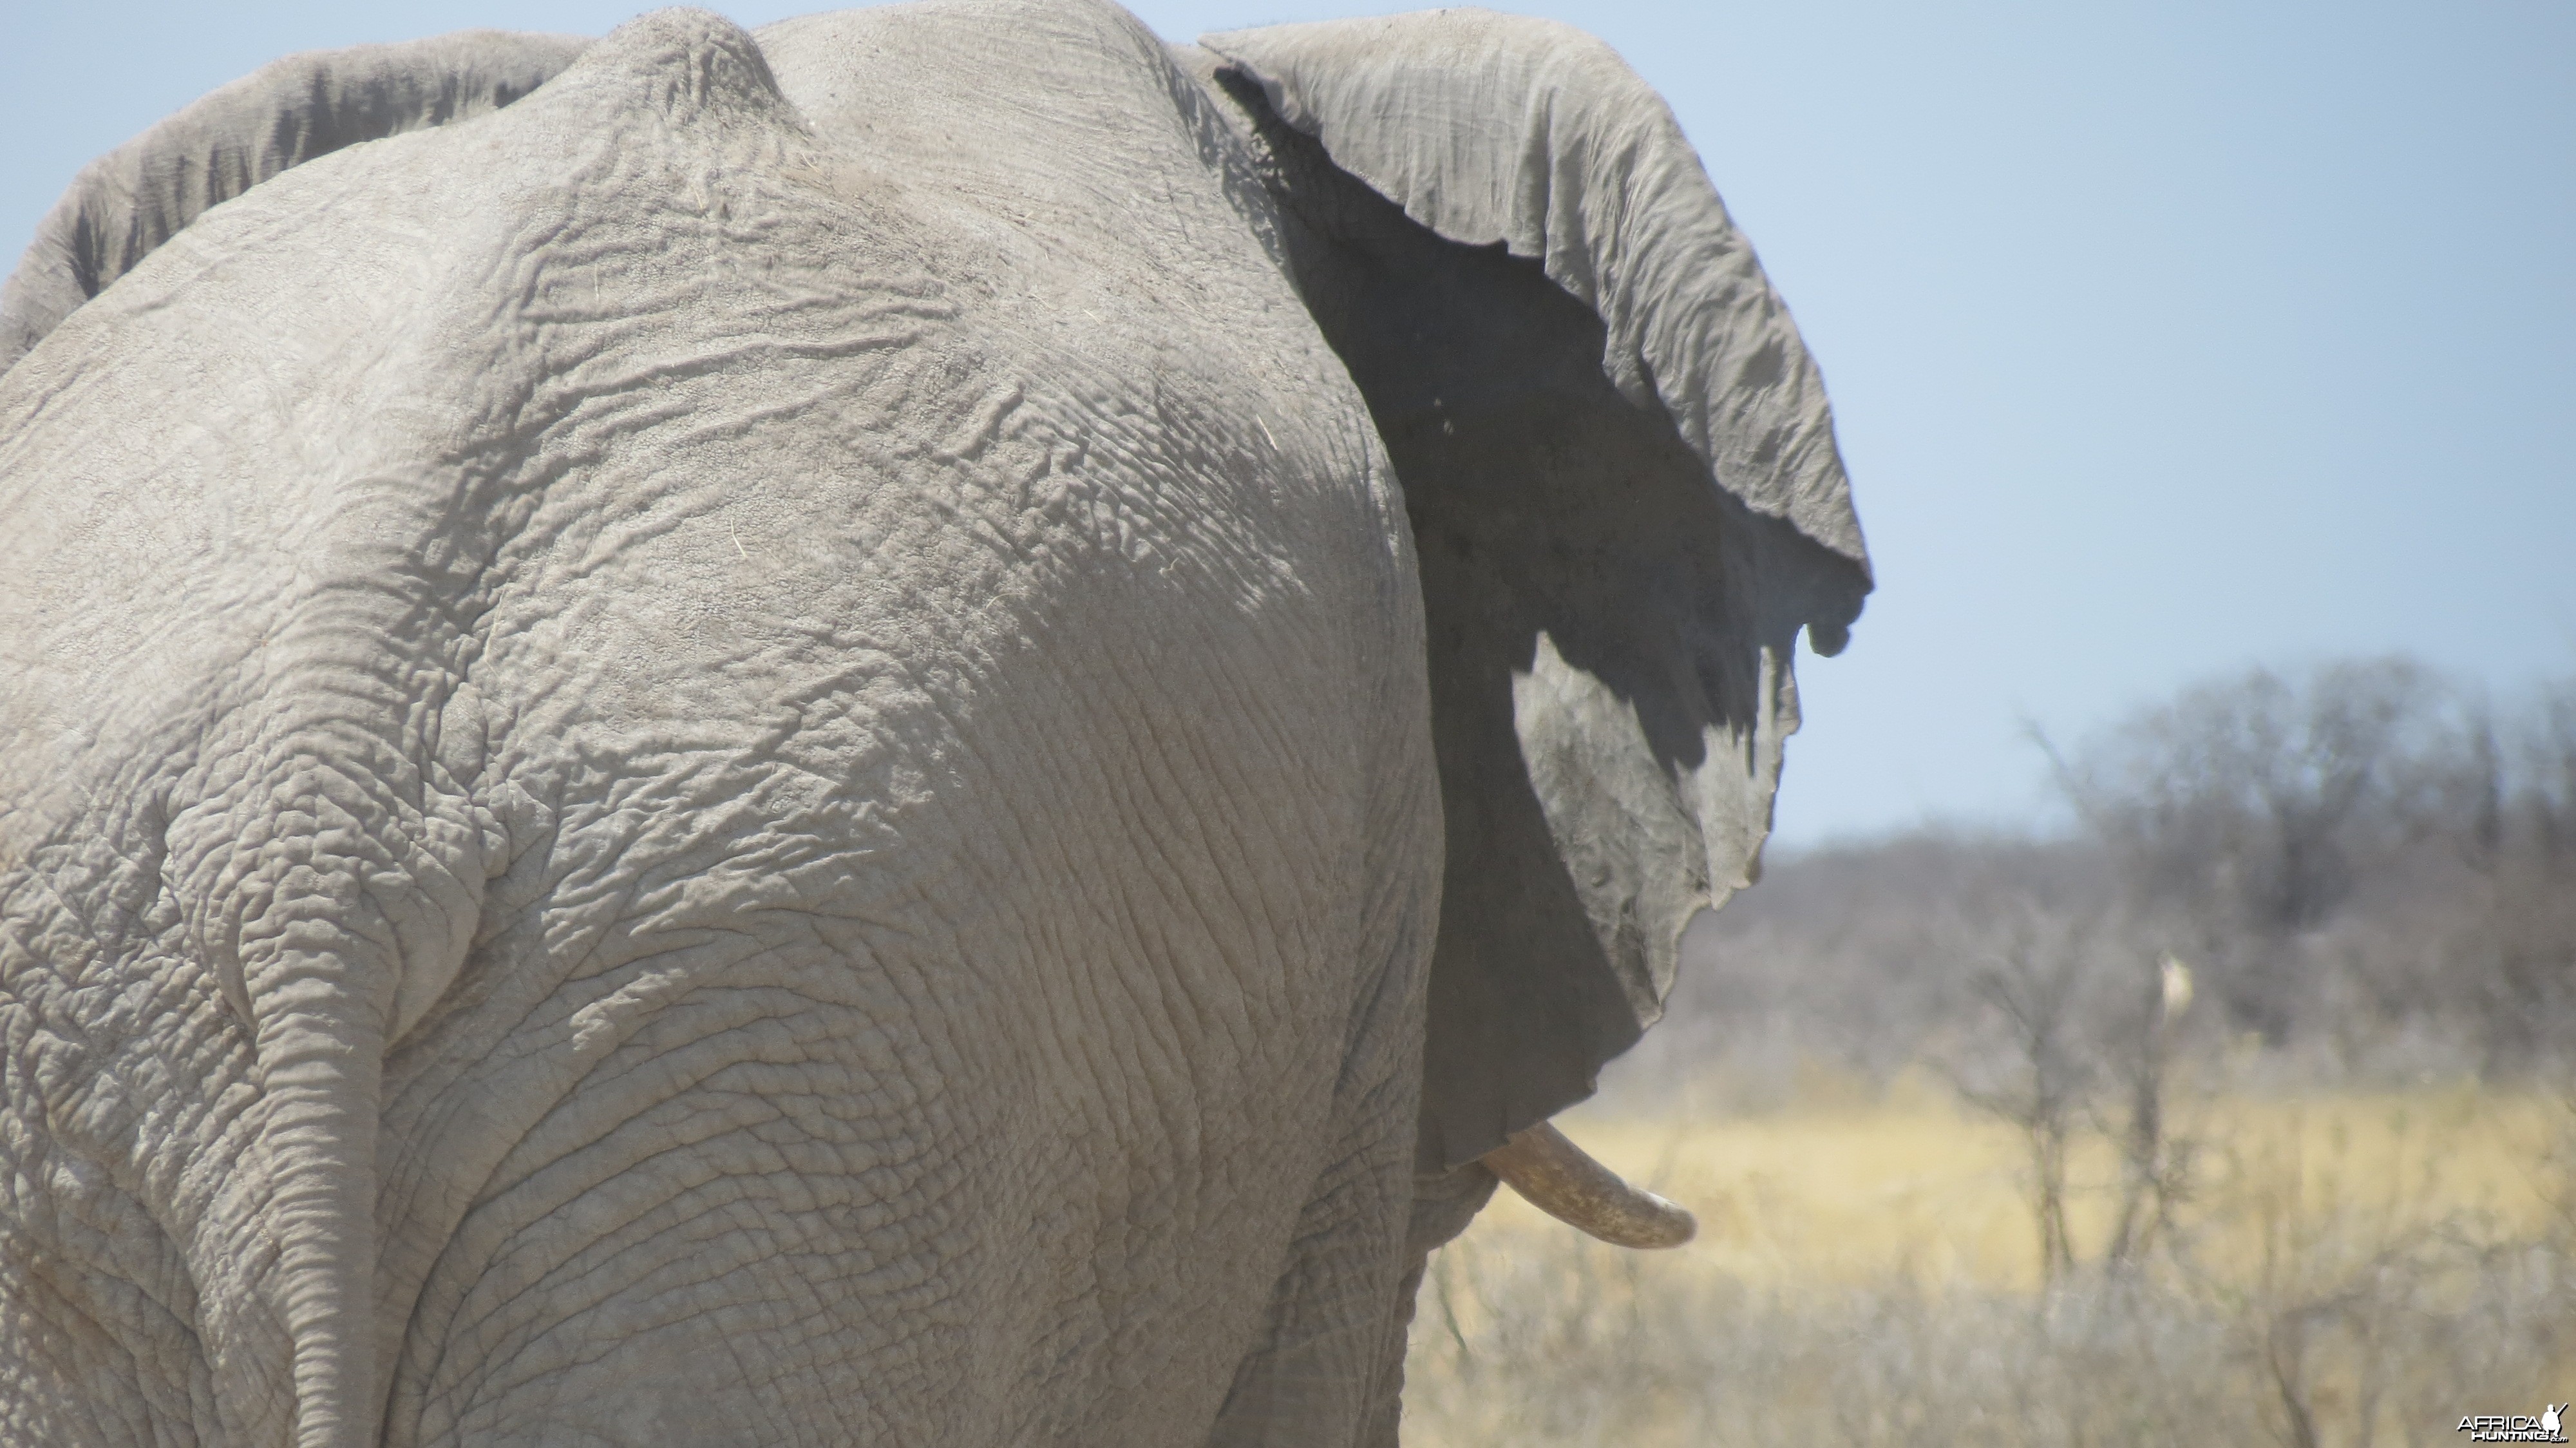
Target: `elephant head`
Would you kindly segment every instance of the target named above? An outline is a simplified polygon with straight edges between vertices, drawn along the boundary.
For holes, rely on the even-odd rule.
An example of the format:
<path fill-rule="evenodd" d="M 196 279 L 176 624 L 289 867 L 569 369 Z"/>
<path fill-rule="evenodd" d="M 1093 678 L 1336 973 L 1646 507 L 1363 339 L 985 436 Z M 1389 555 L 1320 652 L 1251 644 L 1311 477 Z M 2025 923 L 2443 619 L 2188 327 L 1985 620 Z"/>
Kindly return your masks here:
<path fill-rule="evenodd" d="M 1687 919 L 1753 879 L 1795 707 L 1794 641 L 1836 652 L 1871 583 L 1816 368 L 1665 106 L 1612 52 L 1570 28 L 1469 10 L 1234 32 L 1168 48 L 1112 4 L 942 0 L 740 31 L 710 15 L 664 11 L 597 43 L 485 34 L 282 61 L 85 170 L 0 296 L 0 665 L 0 842 L 0 1149 L 35 1186 L 0 1202 L 0 1262 L 58 1265 L 0 1281 L 0 1360 L 18 1311 L 71 1326 L 0 1374 L 0 1422 L 75 1424 L 126 1362 L 156 1365 L 132 1421 L 313 1445 L 486 1436 L 651 1437 L 646 1401 L 712 1439 L 844 1404 L 847 1436 L 1262 1442 L 1390 1439 L 1413 1283 L 1500 1177 L 1603 1236 L 1655 1246 L 1688 1225 L 1592 1166 L 1546 1125 L 1660 1014 Z M 685 1261 L 669 1245 L 730 1210 L 749 1224 Z M 734 1315 L 681 1312 L 704 1268 Z"/>

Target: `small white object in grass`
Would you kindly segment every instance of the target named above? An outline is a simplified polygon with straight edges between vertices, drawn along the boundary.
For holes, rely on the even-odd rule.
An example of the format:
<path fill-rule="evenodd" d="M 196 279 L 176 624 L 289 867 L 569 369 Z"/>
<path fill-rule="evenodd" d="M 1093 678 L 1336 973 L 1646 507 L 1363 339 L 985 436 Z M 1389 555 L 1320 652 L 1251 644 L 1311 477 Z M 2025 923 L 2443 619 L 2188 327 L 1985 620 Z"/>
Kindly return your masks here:
<path fill-rule="evenodd" d="M 2172 954 L 2166 954 L 2161 961 L 2162 1005 L 2164 1018 L 2170 1020 L 2180 1015 L 2189 1005 L 2193 992 L 2192 976 L 2188 967 Z"/>

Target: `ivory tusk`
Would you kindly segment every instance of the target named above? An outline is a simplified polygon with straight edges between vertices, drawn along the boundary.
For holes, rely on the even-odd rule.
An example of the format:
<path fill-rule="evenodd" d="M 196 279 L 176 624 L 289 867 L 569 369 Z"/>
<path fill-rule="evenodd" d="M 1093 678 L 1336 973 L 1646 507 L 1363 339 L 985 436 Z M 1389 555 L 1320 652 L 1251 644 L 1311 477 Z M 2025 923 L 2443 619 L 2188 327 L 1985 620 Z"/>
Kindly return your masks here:
<path fill-rule="evenodd" d="M 1637 1249 L 1672 1249 L 1693 1239 L 1697 1223 L 1689 1211 L 1656 1194 L 1636 1188 L 1584 1152 L 1549 1122 L 1543 1121 L 1509 1137 L 1504 1145 L 1481 1157 L 1482 1163 L 1535 1207 L 1606 1243 Z"/>

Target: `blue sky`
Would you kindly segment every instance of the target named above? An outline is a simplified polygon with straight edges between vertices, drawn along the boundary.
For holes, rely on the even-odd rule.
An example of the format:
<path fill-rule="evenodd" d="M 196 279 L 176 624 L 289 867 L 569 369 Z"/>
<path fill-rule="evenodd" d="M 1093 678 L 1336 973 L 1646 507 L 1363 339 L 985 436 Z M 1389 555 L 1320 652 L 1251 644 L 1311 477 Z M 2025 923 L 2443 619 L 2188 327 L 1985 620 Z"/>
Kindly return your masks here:
<path fill-rule="evenodd" d="M 2024 724 L 2070 739 L 2199 675 L 2345 654 L 2406 650 L 2505 700 L 2576 663 L 2576 10 L 2562 0 L 2469 0 L 2468 4 L 1968 3 L 1700 3 L 1500 6 L 1569 19 L 1609 39 L 1670 101 L 1795 314 L 1826 375 L 1882 584 L 1844 657 L 1800 662 L 1808 728 L 1793 744 L 1777 822 L 1790 848 L 1941 818 L 2012 824 L 2046 818 L 2041 764 Z M 97 1 L 0 19 L 0 251 L 14 252 L 77 166 L 199 94 L 283 53 L 482 25 L 600 34 L 633 11 L 579 0 L 183 5 Z M 1136 7 L 1165 36 L 1381 7 L 1169 0 Z M 718 7 L 752 25 L 810 6 Z"/>

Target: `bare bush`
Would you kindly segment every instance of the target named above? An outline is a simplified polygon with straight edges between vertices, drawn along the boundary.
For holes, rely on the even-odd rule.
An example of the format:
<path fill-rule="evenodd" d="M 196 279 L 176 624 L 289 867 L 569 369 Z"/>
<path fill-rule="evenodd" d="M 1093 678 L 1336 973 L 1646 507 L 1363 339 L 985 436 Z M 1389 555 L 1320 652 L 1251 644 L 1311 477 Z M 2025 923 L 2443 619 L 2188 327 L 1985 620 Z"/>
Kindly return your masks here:
<path fill-rule="evenodd" d="M 2448 694 L 2423 667 L 2401 658 L 2337 663 L 2296 676 L 2265 669 L 2190 687 L 2172 701 L 2140 711 L 2057 762 L 2057 780 L 2087 830 L 2116 852 L 2135 903 L 2185 921 L 2199 936 L 2192 954 L 2212 964 L 2222 1003 L 2235 1019 L 2277 1045 L 2286 1038 L 2305 987 L 2294 938 L 2323 925 L 2414 831 L 2422 796 L 2456 774 L 2464 740 L 2443 706 Z"/>
<path fill-rule="evenodd" d="M 2067 917 L 2018 902 L 1968 940 L 1952 945 L 1967 1000 L 1965 1046 L 1943 1065 L 1961 1099 L 2015 1126 L 2028 1146 L 2030 1190 L 2043 1288 L 2053 1285 L 2076 1266 L 2067 1224 L 2069 1149 L 2093 1108 L 2103 1075 L 2106 970 L 2099 917 Z"/>

